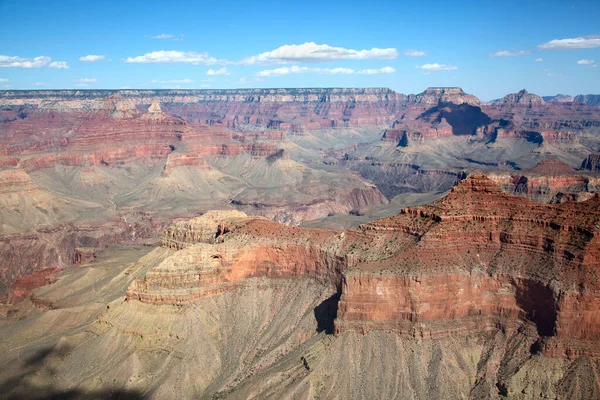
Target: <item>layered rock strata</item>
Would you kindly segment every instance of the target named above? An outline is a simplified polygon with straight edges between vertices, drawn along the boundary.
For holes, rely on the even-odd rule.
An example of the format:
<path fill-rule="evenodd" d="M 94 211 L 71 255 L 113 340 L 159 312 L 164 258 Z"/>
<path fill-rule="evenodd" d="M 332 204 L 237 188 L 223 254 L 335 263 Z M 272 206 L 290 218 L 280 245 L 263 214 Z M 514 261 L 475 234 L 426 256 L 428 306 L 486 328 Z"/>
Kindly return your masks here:
<path fill-rule="evenodd" d="M 246 217 L 240 214 L 211 213 L 191 221 L 178 223 L 164 233 L 162 245 L 180 250 L 129 287 L 128 299 L 157 304 L 180 304 L 228 291 L 244 279 L 261 276 L 273 278 L 307 276 L 329 284 L 342 293 L 335 324 L 337 333 L 388 330 L 413 337 L 428 338 L 497 330 L 514 331 L 525 325 L 534 325 L 539 337 L 536 349 L 552 356 L 600 356 L 596 343 L 600 336 L 600 324 L 595 315 L 594 304 L 600 300 L 600 281 L 596 275 L 600 265 L 600 244 L 599 240 L 600 196 L 584 202 L 547 205 L 504 193 L 498 185 L 483 175 L 473 175 L 459 184 L 444 198 L 428 205 L 404 209 L 398 216 L 362 225 L 359 229 L 342 232 L 287 228 L 266 220 Z"/>
<path fill-rule="evenodd" d="M 586 171 L 577 171 L 568 165 L 554 158 L 549 158 L 540 162 L 534 167 L 519 173 L 499 173 L 489 174 L 490 178 L 501 186 L 504 191 L 545 203 L 560 203 L 568 201 L 584 201 L 589 199 L 600 190 L 598 177 Z"/>

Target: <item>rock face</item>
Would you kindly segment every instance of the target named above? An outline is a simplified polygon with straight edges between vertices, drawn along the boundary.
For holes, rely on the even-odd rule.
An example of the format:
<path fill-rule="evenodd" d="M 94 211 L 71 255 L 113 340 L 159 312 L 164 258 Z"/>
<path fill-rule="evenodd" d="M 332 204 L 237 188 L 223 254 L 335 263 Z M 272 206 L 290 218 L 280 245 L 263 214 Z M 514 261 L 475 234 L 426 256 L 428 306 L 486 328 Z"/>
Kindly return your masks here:
<path fill-rule="evenodd" d="M 599 171 L 600 169 L 600 154 L 590 154 L 590 155 L 584 159 L 581 165 L 581 168 L 586 170 L 593 171 Z"/>
<path fill-rule="evenodd" d="M 600 247 L 598 225 L 600 217 L 600 197 L 596 196 L 585 202 L 547 205 L 504 193 L 498 185 L 483 175 L 473 175 L 460 183 L 444 198 L 428 205 L 404 209 L 398 216 L 373 222 L 340 234 L 333 231 L 286 228 L 266 220 L 247 217 L 240 213 L 209 213 L 193 220 L 176 224 L 164 233 L 162 246 L 181 249 L 128 288 L 128 299 L 157 304 L 180 304 L 232 290 L 238 281 L 259 276 L 274 278 L 312 277 L 342 292 L 335 324 L 337 333 L 389 330 L 411 337 L 434 338 L 457 334 L 464 335 L 500 329 L 513 332 L 529 324 L 535 328 L 539 337 L 537 348 L 548 356 L 600 356 L 597 341 L 600 337 L 600 328 L 593 306 L 600 298 L 600 282 L 594 277 L 600 265 Z"/>
<path fill-rule="evenodd" d="M 427 89 L 423 92 L 415 96 L 414 100 L 414 104 L 432 107 L 436 106 L 441 103 L 465 104 L 475 105 L 479 105 L 480 103 L 479 99 L 473 95 L 467 94 L 460 88 L 436 87 L 432 87 Z"/>
<path fill-rule="evenodd" d="M 575 96 L 574 101 L 578 102 L 592 106 L 600 106 L 600 95 L 596 94 L 589 94 L 587 95 L 579 95 Z"/>
<path fill-rule="evenodd" d="M 542 105 L 546 103 L 541 97 L 534 94 L 529 93 L 524 89 L 517 93 L 509 94 L 502 98 L 496 101 L 495 104 L 502 106 L 515 106 L 515 105 L 527 107 L 532 107 Z"/>
<path fill-rule="evenodd" d="M 560 94 L 558 94 L 554 96 L 542 96 L 543 100 L 547 103 L 570 103 L 574 101 L 575 101 L 573 96 L 566 95 Z"/>
<path fill-rule="evenodd" d="M 549 158 L 540 162 L 534 167 L 518 173 L 507 174 L 497 173 L 488 175 L 491 179 L 500 185 L 504 191 L 537 201 L 554 204 L 569 201 L 584 201 L 590 199 L 599 189 L 597 176 L 583 171 L 577 171 L 570 166 L 554 158 Z"/>
<path fill-rule="evenodd" d="M 127 292 L 127 299 L 154 304 L 181 304 L 233 290 L 245 279 L 263 276 L 271 278 L 311 277 L 334 288 L 340 286 L 340 270 L 347 262 L 344 258 L 327 251 L 327 245 L 321 247 L 335 232 L 288 228 L 261 218 L 249 217 L 243 213 L 235 211 L 212 211 L 189 221 L 179 222 L 165 231 L 161 243 L 163 247 L 180 250 L 148 272 L 145 277 L 132 283 Z"/>
<path fill-rule="evenodd" d="M 153 249 L 108 250 L 89 264 L 54 276 L 49 270 L 13 285 L 14 299 L 26 298 L 0 327 L 2 356 L 0 378 L 9 382 L 2 392 L 18 397 L 66 391 L 74 384 L 81 388 L 81 397 L 91 397 L 107 378 L 111 386 L 136 391 L 151 390 L 149 397 L 213 398 L 296 397 L 310 394 L 320 398 L 447 398 L 596 398 L 600 388 L 598 379 L 600 324 L 598 320 L 600 249 L 600 196 L 584 202 L 549 205 L 504 193 L 498 185 L 484 175 L 475 174 L 461 181 L 444 197 L 432 203 L 403 209 L 400 214 L 344 231 L 290 227 L 234 211 L 213 211 L 166 228 L 160 246 Z M 35 370 L 17 360 L 42 352 L 44 356 Z M 535 170 L 567 172 L 552 159 Z M 118 251 L 137 251 L 138 258 L 127 258 Z M 27 316 L 26 304 L 35 304 L 36 315 Z M 115 259 L 127 259 L 125 265 L 114 266 Z"/>
<path fill-rule="evenodd" d="M 339 333 L 348 330 L 397 329 L 410 335 L 431 336 L 463 331 L 497 329 L 498 324 L 507 326 L 527 320 L 535 323 L 540 336 L 547 338 L 542 347 L 550 354 L 577 356 L 581 354 L 598 355 L 594 343 L 600 331 L 588 306 L 596 301 L 599 282 L 593 277 L 598 267 L 598 232 L 595 224 L 599 216 L 600 199 L 596 197 L 585 202 L 547 206 L 502 193 L 499 187 L 484 176 L 475 175 L 460 183 L 447 197 L 428 206 L 406 209 L 398 216 L 364 225 L 362 233 L 368 238 L 387 236 L 386 243 L 394 243 L 392 252 L 372 251 L 361 256 L 365 261 L 346 271 L 336 326 Z M 580 323 L 574 323 L 575 314 L 581 316 Z M 589 325 L 581 326 L 581 321 L 589 321 Z"/>

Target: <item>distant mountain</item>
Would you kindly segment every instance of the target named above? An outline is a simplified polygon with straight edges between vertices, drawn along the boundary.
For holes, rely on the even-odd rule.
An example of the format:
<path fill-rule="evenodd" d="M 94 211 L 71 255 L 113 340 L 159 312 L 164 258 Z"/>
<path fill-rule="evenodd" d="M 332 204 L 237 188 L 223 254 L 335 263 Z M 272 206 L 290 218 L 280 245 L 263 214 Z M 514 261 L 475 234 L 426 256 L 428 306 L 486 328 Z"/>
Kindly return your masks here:
<path fill-rule="evenodd" d="M 560 103 L 573 102 L 574 98 L 573 97 L 569 95 L 557 94 L 558 95 L 548 96 L 544 96 L 542 97 L 545 102 L 550 103 Z"/>
<path fill-rule="evenodd" d="M 579 102 L 592 106 L 600 106 L 600 95 L 598 94 L 590 94 L 586 95 L 579 95 L 575 96 L 574 101 Z"/>
<path fill-rule="evenodd" d="M 491 101 L 487 104 L 500 105 L 510 105 L 531 106 L 535 106 L 544 104 L 545 102 L 543 98 L 534 94 L 528 92 L 524 89 L 516 93 L 509 94 L 500 99 Z"/>

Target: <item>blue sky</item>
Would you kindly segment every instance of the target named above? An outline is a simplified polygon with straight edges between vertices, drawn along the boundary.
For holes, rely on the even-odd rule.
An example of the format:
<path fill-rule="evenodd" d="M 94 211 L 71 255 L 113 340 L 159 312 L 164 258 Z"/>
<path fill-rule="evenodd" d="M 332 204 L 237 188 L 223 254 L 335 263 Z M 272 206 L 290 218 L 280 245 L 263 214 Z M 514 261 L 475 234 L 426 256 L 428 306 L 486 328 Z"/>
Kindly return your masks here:
<path fill-rule="evenodd" d="M 403 93 L 419 93 L 429 86 L 459 86 L 486 101 L 524 88 L 539 95 L 600 93 L 600 1 L 355 1 L 335 2 L 306 0 L 301 2 L 271 1 L 100 1 L 0 0 L 0 89 L 45 89 L 78 88 L 85 89 L 158 88 L 343 87 L 388 87 Z"/>

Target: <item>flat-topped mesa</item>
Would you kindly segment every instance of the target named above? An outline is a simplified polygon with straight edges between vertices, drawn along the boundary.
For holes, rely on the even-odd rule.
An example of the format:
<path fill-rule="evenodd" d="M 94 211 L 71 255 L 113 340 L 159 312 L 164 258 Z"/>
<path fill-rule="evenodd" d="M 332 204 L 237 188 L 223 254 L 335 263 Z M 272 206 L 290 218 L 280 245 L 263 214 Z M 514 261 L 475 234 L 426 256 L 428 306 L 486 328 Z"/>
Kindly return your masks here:
<path fill-rule="evenodd" d="M 570 201 L 584 201 L 590 199 L 598 190 L 599 180 L 591 174 L 583 171 L 577 171 L 569 165 L 551 157 L 541 161 L 535 166 L 529 169 L 517 172 L 501 172 L 490 174 L 489 178 L 501 186 L 505 192 L 522 196 L 540 202 L 555 204 Z"/>
<path fill-rule="evenodd" d="M 519 106 L 528 107 L 539 106 L 545 104 L 545 101 L 541 97 L 528 92 L 524 89 L 516 93 L 509 94 L 498 100 L 493 103 L 501 106 Z"/>
<path fill-rule="evenodd" d="M 167 176 L 171 174 L 173 170 L 179 167 L 195 167 L 201 170 L 206 171 L 212 170 L 212 167 L 209 166 L 203 158 L 201 154 L 193 153 L 170 153 L 167 157 L 167 159 L 162 175 Z"/>
<path fill-rule="evenodd" d="M 454 87 L 430 87 L 423 92 L 415 96 L 414 101 L 415 104 L 427 106 L 436 106 L 441 103 L 448 103 L 461 104 L 466 103 L 472 105 L 479 105 L 480 101 L 476 96 L 465 93 L 462 88 Z"/>
<path fill-rule="evenodd" d="M 177 251 L 164 253 L 164 249 L 154 250 L 169 255 L 161 264 L 147 272 L 144 277 L 133 282 L 128 289 L 126 298 L 152 304 L 183 304 L 208 296 L 221 294 L 243 284 L 246 279 L 256 277 L 280 278 L 307 277 L 331 285 L 332 291 L 339 287 L 341 279 L 340 271 L 349 263 L 346 258 L 335 253 L 335 246 L 326 245 L 328 241 L 335 240 L 336 232 L 332 231 L 286 227 L 263 218 L 249 217 L 242 213 L 229 211 L 211 211 L 198 218 L 175 224 L 165 232 L 162 245 Z"/>
<path fill-rule="evenodd" d="M 220 235 L 230 231 L 228 225 L 235 222 L 249 218 L 245 213 L 234 210 L 220 210 L 207 212 L 201 216 L 189 220 L 177 222 L 169 227 L 163 234 L 161 241 L 161 246 L 179 250 L 190 246 L 197 243 L 215 243 Z"/>
<path fill-rule="evenodd" d="M 532 174 L 549 176 L 570 175 L 577 173 L 571 166 L 553 157 L 551 157 L 541 161 L 533 167 L 525 171 L 528 174 Z"/>

